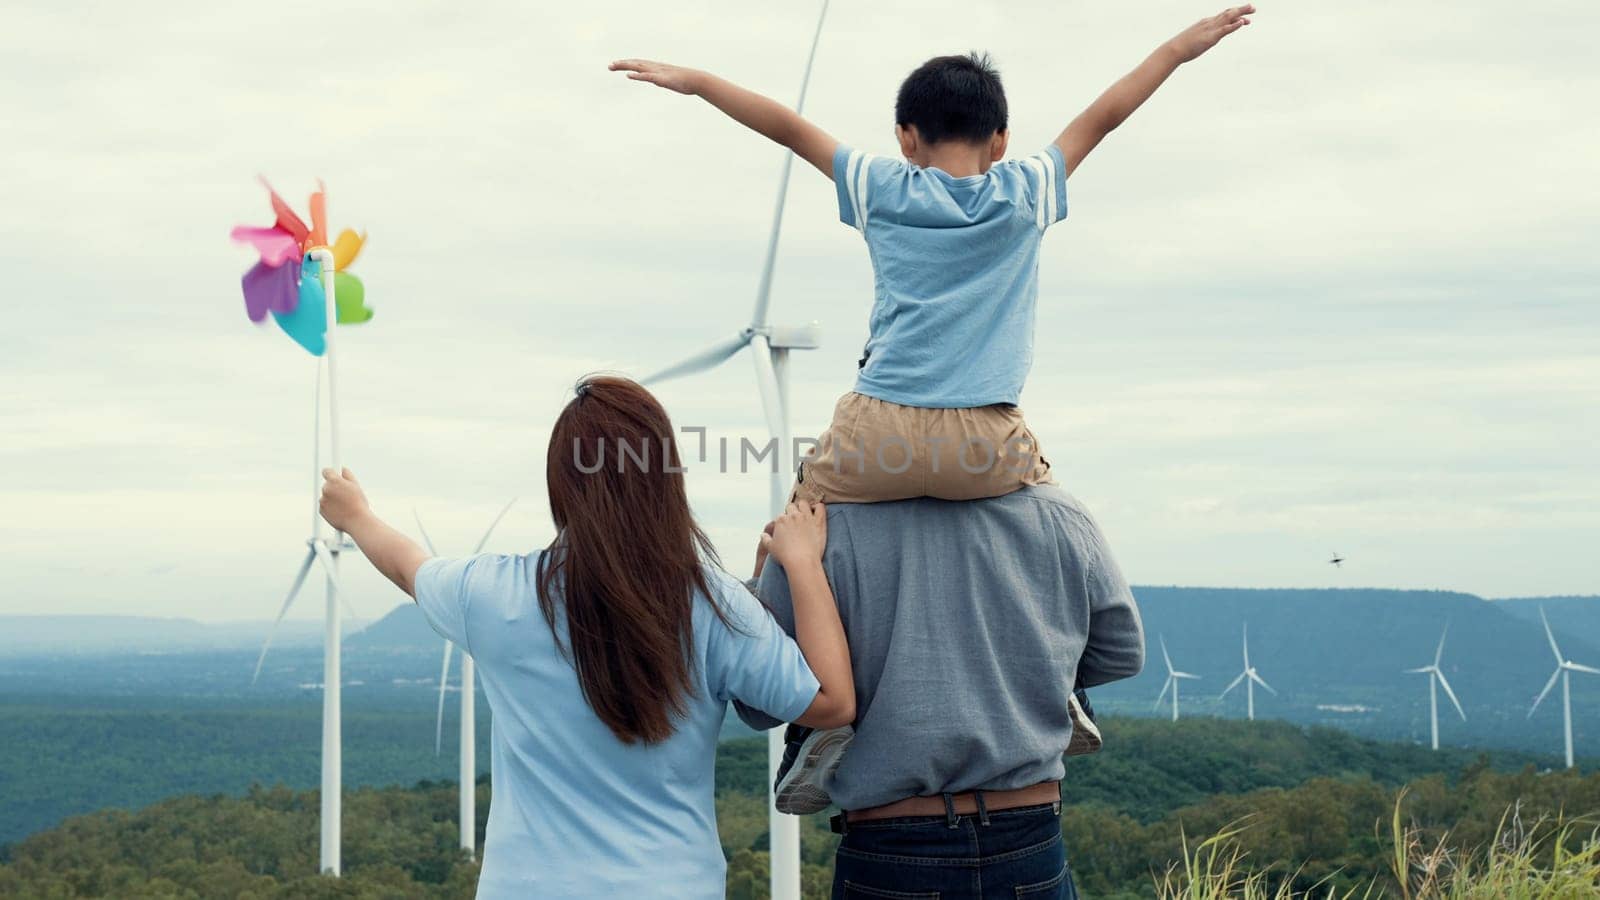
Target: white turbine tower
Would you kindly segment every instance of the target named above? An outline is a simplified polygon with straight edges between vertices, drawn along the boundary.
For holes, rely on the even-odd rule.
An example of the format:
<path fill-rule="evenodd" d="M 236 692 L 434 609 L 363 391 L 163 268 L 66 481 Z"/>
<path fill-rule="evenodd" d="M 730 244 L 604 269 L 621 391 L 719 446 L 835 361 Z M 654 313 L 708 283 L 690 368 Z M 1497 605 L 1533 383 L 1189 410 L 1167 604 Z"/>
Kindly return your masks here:
<path fill-rule="evenodd" d="M 312 519 L 310 536 L 306 541 L 307 550 L 288 593 L 265 640 L 251 681 L 255 684 L 276 631 L 306 581 L 314 564 L 320 564 L 325 576 L 323 705 L 320 794 L 320 872 L 337 876 L 341 871 L 342 767 L 341 694 L 341 636 L 339 576 L 339 552 L 353 548 L 339 531 L 325 537 L 319 509 L 321 474 L 320 470 L 322 377 L 324 361 L 327 371 L 331 468 L 342 467 L 337 396 L 335 265 L 331 250 L 320 248 L 310 251 L 321 265 L 327 318 L 324 358 L 318 362 L 314 410 Z"/>
<path fill-rule="evenodd" d="M 1247 700 L 1247 719 L 1254 721 L 1254 702 L 1253 687 L 1258 684 L 1274 695 L 1278 694 L 1269 684 L 1262 679 L 1257 670 L 1250 663 L 1248 651 L 1248 627 L 1246 623 L 1243 634 L 1243 671 L 1225 689 L 1219 698 L 1224 697 L 1242 682 L 1245 684 Z"/>
<path fill-rule="evenodd" d="M 767 247 L 750 322 L 734 336 L 643 379 L 644 384 L 654 384 L 712 369 L 749 346 L 764 418 L 776 446 L 770 488 L 770 509 L 774 519 L 783 511 L 793 473 L 788 393 L 789 351 L 816 349 L 820 342 L 819 326 L 815 322 L 802 326 L 774 326 L 769 323 L 770 295 L 793 154 L 786 150 L 780 172 L 779 187 Z M 769 798 L 770 894 L 773 900 L 800 900 L 800 819 L 777 812 L 771 791 L 784 748 L 780 728 L 769 733 Z M 829 3 L 823 1 L 807 60 L 795 109 L 803 113 L 807 88 Z"/>
<path fill-rule="evenodd" d="M 476 857 L 476 747 L 475 736 L 476 684 L 474 660 L 463 650 L 461 657 L 460 719 L 459 740 L 459 800 L 458 811 L 460 847 Z M 436 722 L 436 756 L 442 752 L 442 729 L 450 662 L 454 645 L 446 640 L 444 648 Z M 501 510 L 491 523 L 474 549 L 473 556 L 481 553 L 497 526 L 515 502 L 514 497 Z M 438 555 L 418 513 L 414 510 L 414 516 L 428 553 Z"/>
<path fill-rule="evenodd" d="M 1570 676 L 1572 672 L 1600 675 L 1600 669 L 1575 663 L 1565 658 L 1555 639 L 1542 606 L 1540 614 L 1549 643 L 1557 662 L 1556 668 L 1550 679 L 1536 698 L 1528 714 L 1530 718 L 1541 702 L 1549 693 L 1559 678 L 1562 682 L 1563 696 L 1565 760 L 1567 769 L 1574 768 L 1574 758 L 1570 690 Z"/>
<path fill-rule="evenodd" d="M 1171 693 L 1171 720 L 1176 722 L 1179 718 L 1179 681 L 1183 679 L 1199 679 L 1201 676 L 1175 670 L 1170 659 L 1163 636 L 1159 639 L 1163 658 L 1167 671 L 1167 678 L 1153 708 L 1159 708 L 1169 689 Z"/>
<path fill-rule="evenodd" d="M 1464 711 L 1445 677 L 1440 665 L 1443 649 L 1448 631 L 1448 624 L 1445 629 L 1437 646 L 1433 663 L 1428 666 L 1404 670 L 1407 674 L 1425 674 L 1429 676 L 1430 694 L 1431 744 L 1433 750 L 1439 750 L 1439 729 L 1437 696 L 1438 688 L 1442 686 L 1462 720 L 1467 720 Z"/>

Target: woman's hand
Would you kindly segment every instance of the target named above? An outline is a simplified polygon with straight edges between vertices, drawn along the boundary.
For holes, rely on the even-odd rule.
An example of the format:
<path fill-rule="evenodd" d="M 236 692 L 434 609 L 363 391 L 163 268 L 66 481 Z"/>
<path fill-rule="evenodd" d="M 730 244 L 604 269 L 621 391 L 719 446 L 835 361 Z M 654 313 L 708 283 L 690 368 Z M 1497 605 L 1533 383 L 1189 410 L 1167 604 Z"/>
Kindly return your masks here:
<path fill-rule="evenodd" d="M 760 552 L 772 555 L 787 571 L 810 565 L 820 566 L 827 539 L 827 523 L 825 505 L 820 502 L 797 501 L 789 504 L 785 512 L 768 526 L 769 532 L 762 535 Z M 758 570 L 762 560 L 758 554 Z"/>
<path fill-rule="evenodd" d="M 697 70 L 649 60 L 637 59 L 624 59 L 612 62 L 609 66 L 609 70 L 626 72 L 629 79 L 653 84 L 681 94 L 697 94 L 696 78 L 700 74 Z"/>
<path fill-rule="evenodd" d="M 370 506 L 363 490 L 349 469 L 345 467 L 340 473 L 330 468 L 325 468 L 322 473 L 324 480 L 319 507 L 323 518 L 338 531 L 351 532 L 352 526 L 371 513 Z"/>

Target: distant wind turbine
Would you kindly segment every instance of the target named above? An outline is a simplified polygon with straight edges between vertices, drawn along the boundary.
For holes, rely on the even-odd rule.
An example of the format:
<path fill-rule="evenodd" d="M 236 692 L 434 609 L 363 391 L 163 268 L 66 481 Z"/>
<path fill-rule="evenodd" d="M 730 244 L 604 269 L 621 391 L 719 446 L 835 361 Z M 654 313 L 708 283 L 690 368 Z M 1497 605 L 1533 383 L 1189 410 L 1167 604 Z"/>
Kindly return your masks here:
<path fill-rule="evenodd" d="M 460 847 L 476 857 L 476 760 L 475 737 L 476 679 L 473 659 L 463 650 L 461 657 L 460 725 L 459 738 L 459 802 L 458 806 Z M 453 645 L 447 641 L 444 648 L 436 722 L 436 756 L 442 751 L 442 730 L 446 691 Z M 514 498 L 504 506 L 485 532 L 473 551 L 473 555 L 481 553 L 495 529 L 515 502 Z M 429 553 L 436 556 L 435 548 L 418 514 L 414 509 L 414 518 Z"/>
<path fill-rule="evenodd" d="M 1258 684 L 1274 695 L 1278 694 L 1259 674 L 1257 670 L 1250 663 L 1248 651 L 1248 627 L 1246 622 L 1243 633 L 1243 671 L 1223 691 L 1219 699 L 1224 697 L 1242 682 L 1246 686 L 1247 706 L 1247 719 L 1254 721 L 1254 703 L 1253 686 Z"/>
<path fill-rule="evenodd" d="M 762 412 L 776 447 L 770 485 L 770 509 L 774 519 L 782 513 L 794 475 L 793 444 L 790 427 L 788 376 L 791 350 L 815 350 L 820 344 L 820 326 L 815 322 L 797 326 L 772 325 L 770 320 L 771 292 L 787 191 L 794 154 L 785 150 L 778 183 L 778 191 L 764 259 L 749 322 L 735 334 L 642 379 L 642 384 L 651 385 L 713 369 L 749 347 Z M 777 812 L 771 791 L 785 749 L 781 729 L 773 729 L 768 735 L 769 797 L 770 896 L 776 900 L 797 900 L 801 896 L 800 819 Z M 828 9 L 828 0 L 823 0 L 801 81 L 795 112 L 803 112 L 814 60 Z"/>
<path fill-rule="evenodd" d="M 1167 671 L 1167 678 L 1159 695 L 1155 702 L 1154 708 L 1159 708 L 1169 689 L 1171 693 L 1171 715 L 1172 721 L 1177 721 L 1179 717 L 1179 681 L 1183 679 L 1199 679 L 1201 676 L 1175 670 L 1170 659 L 1163 636 L 1159 639 L 1163 658 Z"/>
<path fill-rule="evenodd" d="M 1555 639 L 1544 610 L 1541 605 L 1540 614 L 1549 643 L 1557 662 L 1556 668 L 1550 679 L 1535 700 L 1528 714 L 1530 718 L 1539 705 L 1552 689 L 1559 678 L 1562 682 L 1563 696 L 1565 762 L 1568 769 L 1574 768 L 1574 758 L 1570 693 L 1570 676 L 1572 672 L 1600 675 L 1600 669 L 1575 663 L 1565 658 Z"/>
<path fill-rule="evenodd" d="M 1425 674 L 1429 676 L 1430 693 L 1431 745 L 1434 751 L 1439 750 L 1439 728 L 1437 694 L 1439 686 L 1443 688 L 1462 720 L 1467 720 L 1464 711 L 1445 677 L 1440 665 L 1448 629 L 1448 623 L 1437 646 L 1435 656 L 1431 665 L 1405 670 L 1407 674 Z"/>

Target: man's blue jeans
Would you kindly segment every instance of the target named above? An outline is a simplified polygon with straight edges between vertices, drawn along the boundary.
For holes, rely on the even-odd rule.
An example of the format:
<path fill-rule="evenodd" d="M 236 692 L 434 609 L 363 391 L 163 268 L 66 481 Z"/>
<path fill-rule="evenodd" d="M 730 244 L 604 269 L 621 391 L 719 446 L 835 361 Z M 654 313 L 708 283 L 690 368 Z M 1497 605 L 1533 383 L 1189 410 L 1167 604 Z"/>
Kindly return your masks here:
<path fill-rule="evenodd" d="M 832 897 L 836 900 L 950 900 L 956 898 L 987 900 L 1026 898 L 1033 900 L 1076 900 L 1077 896 L 1067 864 L 1059 823 L 1059 803 L 971 815 L 903 818 L 850 824 L 838 847 Z"/>

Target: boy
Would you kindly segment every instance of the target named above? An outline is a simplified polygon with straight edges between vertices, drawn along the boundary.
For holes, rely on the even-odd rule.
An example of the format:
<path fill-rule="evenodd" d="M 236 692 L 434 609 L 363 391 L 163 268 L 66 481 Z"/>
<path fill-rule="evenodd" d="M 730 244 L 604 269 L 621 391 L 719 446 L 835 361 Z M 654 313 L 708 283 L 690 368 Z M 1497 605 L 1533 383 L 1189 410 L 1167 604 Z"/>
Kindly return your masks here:
<path fill-rule="evenodd" d="M 1007 105 L 999 76 L 984 55 L 932 58 L 909 75 L 897 93 L 895 131 L 905 163 L 853 151 L 786 106 L 705 72 L 647 60 L 623 59 L 609 66 L 634 80 L 701 97 L 737 121 L 790 149 L 835 182 L 841 221 L 860 230 L 869 246 L 876 281 L 869 333 L 855 389 L 839 400 L 832 423 L 798 471 L 796 498 L 832 502 L 873 502 L 924 496 L 962 500 L 1003 495 L 1025 486 L 1052 482 L 1050 468 L 1016 404 L 1031 362 L 1039 248 L 1044 231 L 1067 213 L 1066 181 L 1101 140 L 1131 115 L 1181 64 L 1194 60 L 1248 22 L 1254 6 L 1241 5 L 1202 20 L 1166 42 L 1077 116 L 1044 151 L 1027 159 L 1003 161 L 1009 137 Z M 834 764 L 846 741 L 820 732 L 808 739 L 801 770 Z"/>
<path fill-rule="evenodd" d="M 832 423 L 799 471 L 797 498 L 830 502 L 868 502 L 926 496 L 957 500 L 994 496 L 1050 480 L 1050 469 L 1016 405 L 1031 359 L 1039 245 L 1044 231 L 1067 213 L 1066 180 L 1100 141 L 1138 108 L 1178 66 L 1201 55 L 1228 34 L 1248 24 L 1248 4 L 1200 21 L 1165 43 L 1073 120 L 1044 151 L 1024 160 L 1002 161 L 1008 142 L 1007 105 L 998 74 L 982 55 L 937 57 L 908 76 L 896 99 L 896 134 L 906 163 L 853 151 L 784 105 L 705 72 L 646 60 L 617 60 L 610 69 L 680 93 L 699 95 L 737 121 L 787 147 L 836 183 L 841 221 L 862 231 L 872 256 L 876 286 L 869 337 L 854 390 L 839 400 Z"/>

